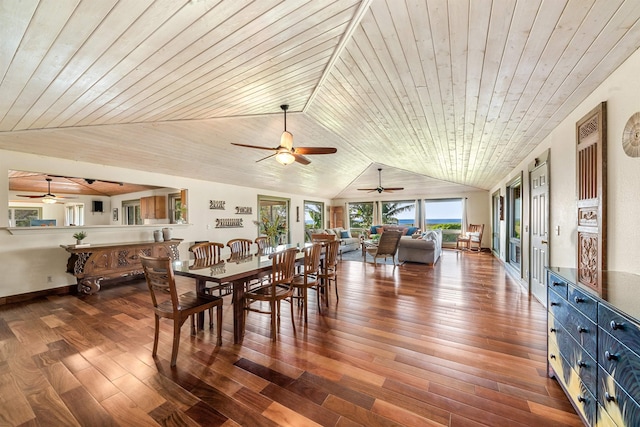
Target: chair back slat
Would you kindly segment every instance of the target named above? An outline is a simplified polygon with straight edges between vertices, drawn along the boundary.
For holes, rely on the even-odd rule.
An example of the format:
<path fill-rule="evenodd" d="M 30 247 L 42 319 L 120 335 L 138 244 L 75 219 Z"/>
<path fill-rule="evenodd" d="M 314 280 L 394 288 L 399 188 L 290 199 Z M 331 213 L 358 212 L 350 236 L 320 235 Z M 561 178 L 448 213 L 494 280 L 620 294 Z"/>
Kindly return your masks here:
<path fill-rule="evenodd" d="M 157 308 L 160 303 L 167 298 L 158 298 L 168 292 L 171 299 L 174 311 L 178 311 L 178 299 L 177 290 L 175 284 L 175 279 L 171 263 L 171 258 L 167 257 L 163 257 L 157 258 L 140 255 L 141 262 L 152 301 L 153 305 Z"/>
<path fill-rule="evenodd" d="M 255 242 L 258 247 L 258 252 L 263 253 L 270 245 L 269 237 L 265 236 L 260 236 L 255 239 Z"/>
<path fill-rule="evenodd" d="M 274 287 L 283 284 L 290 284 L 294 277 L 295 273 L 295 267 L 296 255 L 299 251 L 298 248 L 290 248 L 285 250 L 276 252 L 270 255 L 269 257 L 272 261 L 271 285 Z"/>
<path fill-rule="evenodd" d="M 304 272 L 305 276 L 314 275 L 318 273 L 319 268 L 322 249 L 322 245 L 316 243 L 308 246 L 303 249 L 304 253 Z"/>
<path fill-rule="evenodd" d="M 376 251 L 377 256 L 386 255 L 390 256 L 394 256 L 397 250 L 399 242 L 403 233 L 399 231 L 393 231 L 389 230 L 384 232 L 381 236 L 378 244 L 377 253 Z"/>
<path fill-rule="evenodd" d="M 223 243 L 215 242 L 205 242 L 192 245 L 188 250 L 193 253 L 196 260 L 200 260 L 204 259 L 213 264 L 217 263 L 221 261 L 221 251 L 224 247 Z"/>
<path fill-rule="evenodd" d="M 241 254 L 250 254 L 253 241 L 249 239 L 237 238 L 239 239 L 234 239 L 227 241 L 227 245 L 230 249 L 232 255 Z"/>
<path fill-rule="evenodd" d="M 338 261 L 338 254 L 339 250 L 340 242 L 335 240 L 324 243 L 325 253 L 325 266 L 331 267 L 337 265 Z"/>

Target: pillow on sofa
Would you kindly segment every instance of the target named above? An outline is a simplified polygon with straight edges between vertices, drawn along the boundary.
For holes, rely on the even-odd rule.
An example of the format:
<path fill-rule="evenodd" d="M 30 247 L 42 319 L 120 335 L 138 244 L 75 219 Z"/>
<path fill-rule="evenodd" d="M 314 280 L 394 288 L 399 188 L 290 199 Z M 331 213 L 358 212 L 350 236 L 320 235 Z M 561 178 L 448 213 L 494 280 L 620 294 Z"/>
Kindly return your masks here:
<path fill-rule="evenodd" d="M 349 238 L 351 238 L 350 233 L 349 231 L 341 231 L 340 236 L 340 238 L 344 239 Z"/>
<path fill-rule="evenodd" d="M 418 227 L 410 226 L 412 227 L 408 227 L 407 230 L 406 234 L 408 235 L 412 235 L 416 233 L 418 231 Z"/>

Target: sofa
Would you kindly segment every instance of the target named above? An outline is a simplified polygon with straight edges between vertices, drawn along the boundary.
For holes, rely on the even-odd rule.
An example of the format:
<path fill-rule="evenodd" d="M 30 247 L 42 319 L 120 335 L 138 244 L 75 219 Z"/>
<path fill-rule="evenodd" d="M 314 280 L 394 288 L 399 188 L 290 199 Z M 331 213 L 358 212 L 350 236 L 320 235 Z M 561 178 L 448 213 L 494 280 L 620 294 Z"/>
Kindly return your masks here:
<path fill-rule="evenodd" d="M 401 231 L 403 234 L 403 236 L 411 236 L 417 234 L 415 233 L 420 233 L 420 228 L 412 226 L 392 225 L 372 225 L 368 231 L 369 237 L 376 234 L 380 234 L 380 233 L 388 230 L 395 231 Z"/>
<path fill-rule="evenodd" d="M 353 251 L 360 249 L 360 238 L 352 236 L 350 231 L 345 229 L 341 227 L 336 228 L 322 229 L 307 229 L 306 232 L 309 240 L 311 240 L 311 234 L 331 234 L 336 235 L 336 239 L 340 241 L 340 246 L 339 251 L 342 253 L 346 252 Z"/>
<path fill-rule="evenodd" d="M 398 259 L 400 263 L 407 262 L 412 262 L 430 264 L 434 267 L 442 252 L 442 231 L 438 229 L 436 230 L 429 230 L 421 234 L 412 236 L 402 236 L 398 248 Z"/>

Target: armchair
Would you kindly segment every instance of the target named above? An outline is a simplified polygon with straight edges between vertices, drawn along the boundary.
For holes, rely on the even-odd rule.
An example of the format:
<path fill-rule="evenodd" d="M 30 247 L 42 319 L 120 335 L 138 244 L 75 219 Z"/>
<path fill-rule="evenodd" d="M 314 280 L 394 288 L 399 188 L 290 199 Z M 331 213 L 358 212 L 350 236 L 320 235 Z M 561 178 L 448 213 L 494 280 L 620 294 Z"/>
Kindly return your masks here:
<path fill-rule="evenodd" d="M 465 234 L 458 236 L 456 243 L 456 249 L 461 249 L 461 248 L 479 252 L 481 251 L 481 245 L 483 232 L 484 228 L 484 224 L 476 225 L 478 224 L 470 224 Z"/>

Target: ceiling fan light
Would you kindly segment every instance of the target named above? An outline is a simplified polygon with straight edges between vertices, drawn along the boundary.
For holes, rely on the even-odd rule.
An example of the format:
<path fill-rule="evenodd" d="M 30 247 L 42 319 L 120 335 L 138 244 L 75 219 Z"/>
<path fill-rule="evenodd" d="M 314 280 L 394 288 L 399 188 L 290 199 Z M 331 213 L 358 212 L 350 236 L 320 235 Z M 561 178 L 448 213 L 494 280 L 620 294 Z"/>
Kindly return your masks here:
<path fill-rule="evenodd" d="M 281 136 L 281 139 L 280 146 L 283 147 L 287 148 L 287 150 L 291 150 L 293 146 L 293 136 L 290 132 L 286 131 L 284 131 Z"/>
<path fill-rule="evenodd" d="M 282 152 L 277 153 L 275 157 L 276 160 L 281 164 L 286 166 L 294 162 L 295 161 L 295 157 L 289 152 L 285 151 L 280 151 Z"/>
<path fill-rule="evenodd" d="M 42 201 L 43 203 L 48 204 L 54 204 L 56 203 L 56 199 L 48 196 L 42 199 Z"/>

